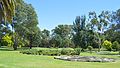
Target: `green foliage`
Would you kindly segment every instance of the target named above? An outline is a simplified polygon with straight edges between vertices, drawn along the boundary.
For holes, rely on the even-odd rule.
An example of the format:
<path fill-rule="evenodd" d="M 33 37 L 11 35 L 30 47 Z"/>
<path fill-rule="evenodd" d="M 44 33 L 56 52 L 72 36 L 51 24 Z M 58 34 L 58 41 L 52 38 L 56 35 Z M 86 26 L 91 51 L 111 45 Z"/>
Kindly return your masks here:
<path fill-rule="evenodd" d="M 27 50 L 23 50 L 19 52 L 25 54 L 38 55 L 45 55 L 52 56 L 56 56 L 60 55 L 60 51 L 59 51 L 56 49 L 39 49 L 41 50 L 34 49 L 31 49 Z"/>
<path fill-rule="evenodd" d="M 21 54 L 15 51 L 0 51 L 0 68 L 7 68 L 5 67 L 14 68 L 118 68 L 120 67 L 120 63 L 119 59 L 120 59 L 118 56 L 108 55 L 99 55 L 95 53 L 90 54 L 86 52 L 81 53 L 82 56 L 94 56 L 101 57 L 112 58 L 116 59 L 116 62 L 101 63 L 93 62 L 86 62 L 88 63 L 84 62 L 72 62 L 68 61 L 54 60 L 54 58 L 50 56 L 34 56 L 28 55 L 30 56 L 22 54 Z"/>
<path fill-rule="evenodd" d="M 91 46 L 89 46 L 87 47 L 90 52 L 91 53 L 92 53 L 93 47 Z"/>
<path fill-rule="evenodd" d="M 86 37 L 86 33 L 87 33 L 85 25 L 86 23 L 86 17 L 84 16 L 79 17 L 81 16 L 77 16 L 75 20 L 75 22 L 73 22 L 73 32 L 74 30 L 73 35 L 73 41 L 76 46 L 76 47 L 80 47 L 84 49 L 87 47 L 86 42 L 87 42 Z"/>
<path fill-rule="evenodd" d="M 12 26 L 13 27 L 15 32 L 17 33 L 20 38 L 19 39 L 24 43 L 20 43 L 20 45 L 29 46 L 31 49 L 32 47 L 33 46 L 39 46 L 41 42 L 40 42 L 37 40 L 41 40 L 40 36 L 39 32 L 40 34 L 40 30 L 37 25 L 38 25 L 38 22 L 37 15 L 32 5 L 30 4 L 25 3 L 23 0 L 20 0 L 20 4 L 18 4 L 16 5 L 15 16 L 14 18 L 17 23 L 13 23 Z M 38 44 L 36 43 L 38 42 Z"/>
<path fill-rule="evenodd" d="M 61 51 L 61 55 L 70 55 L 74 54 L 74 50 L 73 49 L 69 49 L 63 48 Z"/>
<path fill-rule="evenodd" d="M 47 48 L 49 49 L 35 49 L 23 50 L 19 52 L 25 54 L 38 55 L 44 55 L 53 56 L 66 55 L 80 55 L 81 49 L 79 48 L 71 49 L 67 48 L 57 49 Z"/>
<path fill-rule="evenodd" d="M 114 41 L 112 45 L 112 47 L 114 50 L 115 48 L 117 52 L 118 51 L 120 47 L 120 44 L 116 41 Z"/>
<path fill-rule="evenodd" d="M 29 50 L 23 50 L 19 52 L 21 53 L 26 54 L 30 55 L 29 54 L 33 55 L 37 55 L 38 52 L 37 49 L 27 49 Z"/>
<path fill-rule="evenodd" d="M 91 51 L 92 51 L 93 47 L 92 46 L 88 46 L 88 50 Z"/>
<path fill-rule="evenodd" d="M 1 0 L 0 2 L 1 2 L 0 6 L 1 4 L 0 13 L 0 22 L 2 22 L 4 20 L 6 24 L 6 20 L 10 22 L 11 24 L 12 22 L 13 17 L 15 13 L 16 2 L 17 4 L 18 2 L 18 0 Z"/>
<path fill-rule="evenodd" d="M 56 49 L 49 49 L 47 50 L 39 50 L 39 55 L 41 53 L 43 55 L 56 56 L 60 55 L 60 51 Z"/>
<path fill-rule="evenodd" d="M 53 31 L 51 41 L 50 39 L 51 46 L 53 44 L 57 47 L 70 47 L 70 44 L 72 47 L 71 42 L 72 44 L 70 37 L 71 39 L 71 35 L 72 27 L 71 25 L 57 25 L 59 26 L 55 27 L 56 28 L 51 31 Z"/>
<path fill-rule="evenodd" d="M 101 43 L 107 50 L 116 49 L 116 51 L 119 50 L 120 44 L 119 46 L 120 40 L 120 9 L 113 13 L 111 13 L 107 11 L 102 11 L 99 15 L 95 12 L 89 12 L 89 15 L 87 16 L 77 16 L 74 22 L 73 21 L 73 25 L 59 25 L 55 27 L 52 31 L 52 34 L 50 34 L 50 31 L 45 29 L 42 31 L 40 31 L 40 30 L 37 25 L 38 25 L 38 19 L 35 10 L 31 4 L 28 4 L 23 1 L 25 0 L 9 0 L 9 2 L 6 0 L 5 1 L 1 1 L 2 8 L 4 8 L 0 10 L 1 11 L 0 16 L 1 14 L 0 21 L 5 20 L 4 17 L 9 22 L 7 23 L 0 23 L 0 43 L 7 46 L 13 46 L 13 48 L 15 44 L 17 44 L 16 47 L 20 47 L 24 46 L 32 48 L 33 46 L 36 47 L 53 47 L 58 48 L 77 47 L 81 47 L 82 49 L 82 50 L 87 48 L 87 46 L 90 51 L 93 49 L 89 46 L 91 46 L 94 48 L 99 48 L 99 51 L 101 47 Z M 68 50 L 64 50 L 63 48 L 63 52 L 66 52 L 64 53 L 70 55 L 73 53 L 77 52 L 77 54 L 78 54 L 80 50 L 77 51 L 76 48 L 74 51 Z M 18 35 L 14 35 L 13 33 L 13 37 L 12 41 L 10 36 L 5 36 L 3 35 L 9 33 L 10 35 L 12 31 Z M 15 21 L 15 22 L 11 24 L 13 30 L 11 31 L 8 27 L 9 24 L 7 24 L 12 21 L 13 18 Z M 53 52 L 55 51 L 48 50 L 48 51 L 43 54 L 45 54 L 51 52 L 55 53 Z M 112 23 L 112 19 L 115 23 L 116 24 L 109 25 L 109 23 Z M 3 13 L 8 15 L 6 17 L 3 14 Z M 105 39 L 110 41 L 105 41 L 104 40 L 104 38 Z M 16 5 L 14 5 L 14 1 L 15 1 Z M 111 45 L 111 43 L 112 42 L 113 42 L 113 45 Z M 16 2 L 19 2 L 19 4 L 17 3 Z M 15 17 L 14 15 L 14 12 L 15 13 Z M 104 41 L 103 45 L 102 43 Z M 15 8 L 16 6 L 16 10 Z M 13 14 L 11 14 L 12 12 Z M 109 26 L 109 30 L 108 28 Z M 12 3 L 9 3 L 10 2 Z M 8 11 L 9 10 L 11 11 Z M 15 9 L 15 12 L 14 11 Z M 14 19 L 13 17 L 14 16 Z"/>
<path fill-rule="evenodd" d="M 106 38 L 107 39 L 111 41 L 111 42 L 118 41 L 116 42 L 120 43 L 120 33 L 119 28 L 120 30 L 120 24 L 119 24 L 115 23 L 117 24 L 112 24 L 110 28 L 105 32 Z"/>
<path fill-rule="evenodd" d="M 112 52 L 104 51 L 100 51 L 102 52 L 98 52 L 97 54 L 102 55 L 118 55 L 120 53 L 116 52 Z"/>
<path fill-rule="evenodd" d="M 117 44 L 117 43 L 118 42 L 119 44 L 120 42 L 120 9 L 118 9 L 118 10 L 112 13 L 111 14 L 111 22 L 115 21 L 114 22 L 116 23 L 112 23 L 110 27 L 105 33 L 106 35 L 106 39 L 110 40 L 112 42 L 115 42 L 115 43 L 113 44 Z M 113 45 L 113 49 L 117 49 L 117 46 L 116 45 Z M 116 42 L 114 41 L 117 41 L 117 42 Z"/>
<path fill-rule="evenodd" d="M 10 46 L 8 47 L 13 46 L 14 42 L 13 44 L 12 38 L 9 34 L 5 34 L 7 35 L 3 36 L 2 41 L 3 46 Z"/>
<path fill-rule="evenodd" d="M 55 27 L 56 28 L 52 30 L 53 32 L 53 34 L 57 34 L 61 36 L 62 38 L 69 37 L 70 33 L 72 29 L 71 30 L 71 25 L 57 25 L 59 26 Z"/>
<path fill-rule="evenodd" d="M 52 39 L 50 40 L 51 46 L 54 44 L 54 47 L 62 47 L 63 46 L 62 43 L 63 42 L 62 37 L 59 36 L 61 35 L 56 34 L 58 35 L 52 36 Z"/>
<path fill-rule="evenodd" d="M 36 47 L 40 47 L 41 43 L 41 38 L 42 40 L 41 35 L 41 31 L 39 30 L 38 32 L 34 34 L 33 41 L 33 46 Z"/>
<path fill-rule="evenodd" d="M 49 46 L 50 36 L 50 31 L 45 29 L 44 29 L 41 34 L 41 39 L 42 37 L 41 41 L 41 45 L 39 46 L 44 47 L 49 47 L 50 45 Z"/>
<path fill-rule="evenodd" d="M 112 43 L 110 41 L 106 40 L 105 40 L 102 45 L 103 47 L 110 51 L 112 50 Z"/>
<path fill-rule="evenodd" d="M 76 54 L 76 55 L 80 55 L 81 51 L 81 48 L 75 48 L 74 50 Z"/>

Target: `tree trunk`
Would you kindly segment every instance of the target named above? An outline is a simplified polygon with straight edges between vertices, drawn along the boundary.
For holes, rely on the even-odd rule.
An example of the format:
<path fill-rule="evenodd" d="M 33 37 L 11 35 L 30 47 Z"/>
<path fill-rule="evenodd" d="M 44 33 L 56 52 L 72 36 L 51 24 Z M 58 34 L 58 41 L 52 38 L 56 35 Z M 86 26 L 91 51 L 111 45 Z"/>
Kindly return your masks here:
<path fill-rule="evenodd" d="M 17 50 L 17 42 L 16 41 L 17 39 L 14 34 L 14 24 L 11 24 L 12 28 L 12 32 L 13 42 L 14 43 L 13 48 L 15 50 Z"/>
<path fill-rule="evenodd" d="M 15 43 L 13 46 L 14 50 L 17 50 L 17 45 Z"/>
<path fill-rule="evenodd" d="M 99 45 L 98 52 L 100 52 L 101 40 L 99 37 Z"/>
<path fill-rule="evenodd" d="M 14 50 L 17 50 L 17 43 L 16 39 L 17 41 L 16 36 L 14 40 L 14 45 L 13 46 Z"/>
<path fill-rule="evenodd" d="M 32 48 L 32 33 L 30 36 L 30 45 L 29 46 L 31 50 Z"/>
<path fill-rule="evenodd" d="M 98 48 L 98 52 L 100 52 L 100 47 L 101 49 L 100 45 L 101 47 L 101 38 L 100 37 L 101 33 L 99 33 L 99 41 Z"/>

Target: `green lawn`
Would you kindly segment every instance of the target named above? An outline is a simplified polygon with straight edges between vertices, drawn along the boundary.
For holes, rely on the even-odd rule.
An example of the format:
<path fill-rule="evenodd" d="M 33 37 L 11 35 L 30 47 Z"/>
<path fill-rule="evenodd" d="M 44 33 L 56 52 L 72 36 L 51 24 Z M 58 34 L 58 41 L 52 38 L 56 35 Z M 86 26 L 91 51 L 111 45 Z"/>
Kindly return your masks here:
<path fill-rule="evenodd" d="M 57 60 L 52 57 L 48 56 L 42 56 L 36 55 L 38 56 L 30 55 L 20 54 L 19 51 L 6 51 L 2 50 L 2 52 L 0 49 L 0 68 L 119 68 L 120 66 L 120 62 L 119 60 L 116 62 L 110 62 L 110 63 L 108 62 L 104 63 L 94 62 L 90 63 L 92 62 L 73 62 L 69 61 Z M 110 57 L 118 59 L 120 58 L 120 57 L 116 56 L 112 56 L 108 55 L 110 56 L 100 55 L 96 55 L 95 53 L 91 54 L 87 53 L 81 53 L 81 55 L 86 56 L 90 55 L 89 56 L 95 55 L 93 56 L 99 56 Z"/>

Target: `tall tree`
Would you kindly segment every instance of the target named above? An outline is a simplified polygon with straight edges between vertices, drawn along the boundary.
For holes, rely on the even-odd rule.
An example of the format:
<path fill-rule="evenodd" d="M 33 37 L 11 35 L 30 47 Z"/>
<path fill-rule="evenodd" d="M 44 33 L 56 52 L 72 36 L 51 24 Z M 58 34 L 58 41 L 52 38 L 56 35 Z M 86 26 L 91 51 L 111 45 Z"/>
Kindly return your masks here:
<path fill-rule="evenodd" d="M 55 40 L 57 42 L 53 43 L 56 45 L 54 46 L 62 47 L 70 47 L 71 41 L 71 35 L 72 29 L 72 25 L 57 25 L 59 26 L 55 27 L 56 28 L 52 30 L 53 32 L 51 41 L 52 39 L 52 41 Z M 59 40 L 59 42 L 57 41 Z M 58 40 L 57 39 L 58 37 Z M 59 46 L 58 45 L 59 43 Z"/>
<path fill-rule="evenodd" d="M 45 29 L 42 31 L 42 35 L 41 44 L 42 47 L 51 47 L 49 45 L 50 35 L 50 31 Z"/>
<path fill-rule="evenodd" d="M 38 22 L 37 15 L 34 9 L 31 4 L 27 4 L 22 0 L 20 0 L 20 4 L 18 4 L 17 3 L 16 8 L 17 6 L 15 15 L 14 19 L 14 23 L 11 25 L 14 26 L 14 31 L 18 33 L 19 36 L 21 36 L 21 39 L 24 41 L 25 40 L 29 41 L 29 45 L 30 49 L 32 48 L 33 40 L 35 34 L 39 31 L 38 26 L 37 28 Z M 15 46 L 17 46 L 16 44 Z"/>
<path fill-rule="evenodd" d="M 118 11 L 112 12 L 111 17 L 112 22 L 111 20 L 112 23 L 109 28 L 105 33 L 106 35 L 106 39 L 111 41 L 112 42 L 116 41 L 120 43 L 120 9 L 116 10 Z"/>
<path fill-rule="evenodd" d="M 108 11 L 102 11 L 100 15 L 98 15 L 94 12 L 89 12 L 89 18 L 92 25 L 92 29 L 91 27 L 92 31 L 94 28 L 95 32 L 96 30 L 99 35 L 99 50 L 100 52 L 100 47 L 102 42 L 104 30 L 105 31 L 108 27 L 110 16 L 110 15 Z"/>
<path fill-rule="evenodd" d="M 69 25 L 57 25 L 59 26 L 55 27 L 56 28 L 52 30 L 54 35 L 57 34 L 58 34 L 62 37 L 65 37 L 70 36 L 71 31 L 72 31 L 71 27 L 73 26 Z"/>
<path fill-rule="evenodd" d="M 84 16 L 79 17 L 81 16 L 77 16 L 74 23 L 73 24 L 73 28 L 74 32 L 73 36 L 73 40 L 76 46 L 77 47 L 81 47 L 83 49 L 87 47 L 87 43 L 86 32 L 86 25 L 85 27 L 86 21 L 86 17 Z"/>

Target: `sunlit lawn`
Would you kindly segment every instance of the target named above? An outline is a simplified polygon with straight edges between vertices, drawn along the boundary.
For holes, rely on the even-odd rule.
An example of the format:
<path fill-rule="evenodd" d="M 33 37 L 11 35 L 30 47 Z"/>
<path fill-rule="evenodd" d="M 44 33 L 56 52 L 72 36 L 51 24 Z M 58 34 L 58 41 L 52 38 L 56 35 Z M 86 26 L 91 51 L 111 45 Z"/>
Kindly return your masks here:
<path fill-rule="evenodd" d="M 120 66 L 120 62 L 119 60 L 115 62 L 107 62 L 103 63 L 95 62 L 73 62 L 69 61 L 57 60 L 53 58 L 55 57 L 46 56 L 42 56 L 36 55 L 38 56 L 30 55 L 20 54 L 19 51 L 6 51 L 2 50 L 1 52 L 0 50 L 0 68 L 119 68 Z M 91 53 L 81 53 L 82 56 L 94 56 L 92 55 L 97 56 L 101 56 L 114 58 L 119 59 L 120 57 L 116 56 L 112 56 L 108 55 L 110 56 L 100 55 L 96 55 L 95 53 L 89 54 Z"/>

